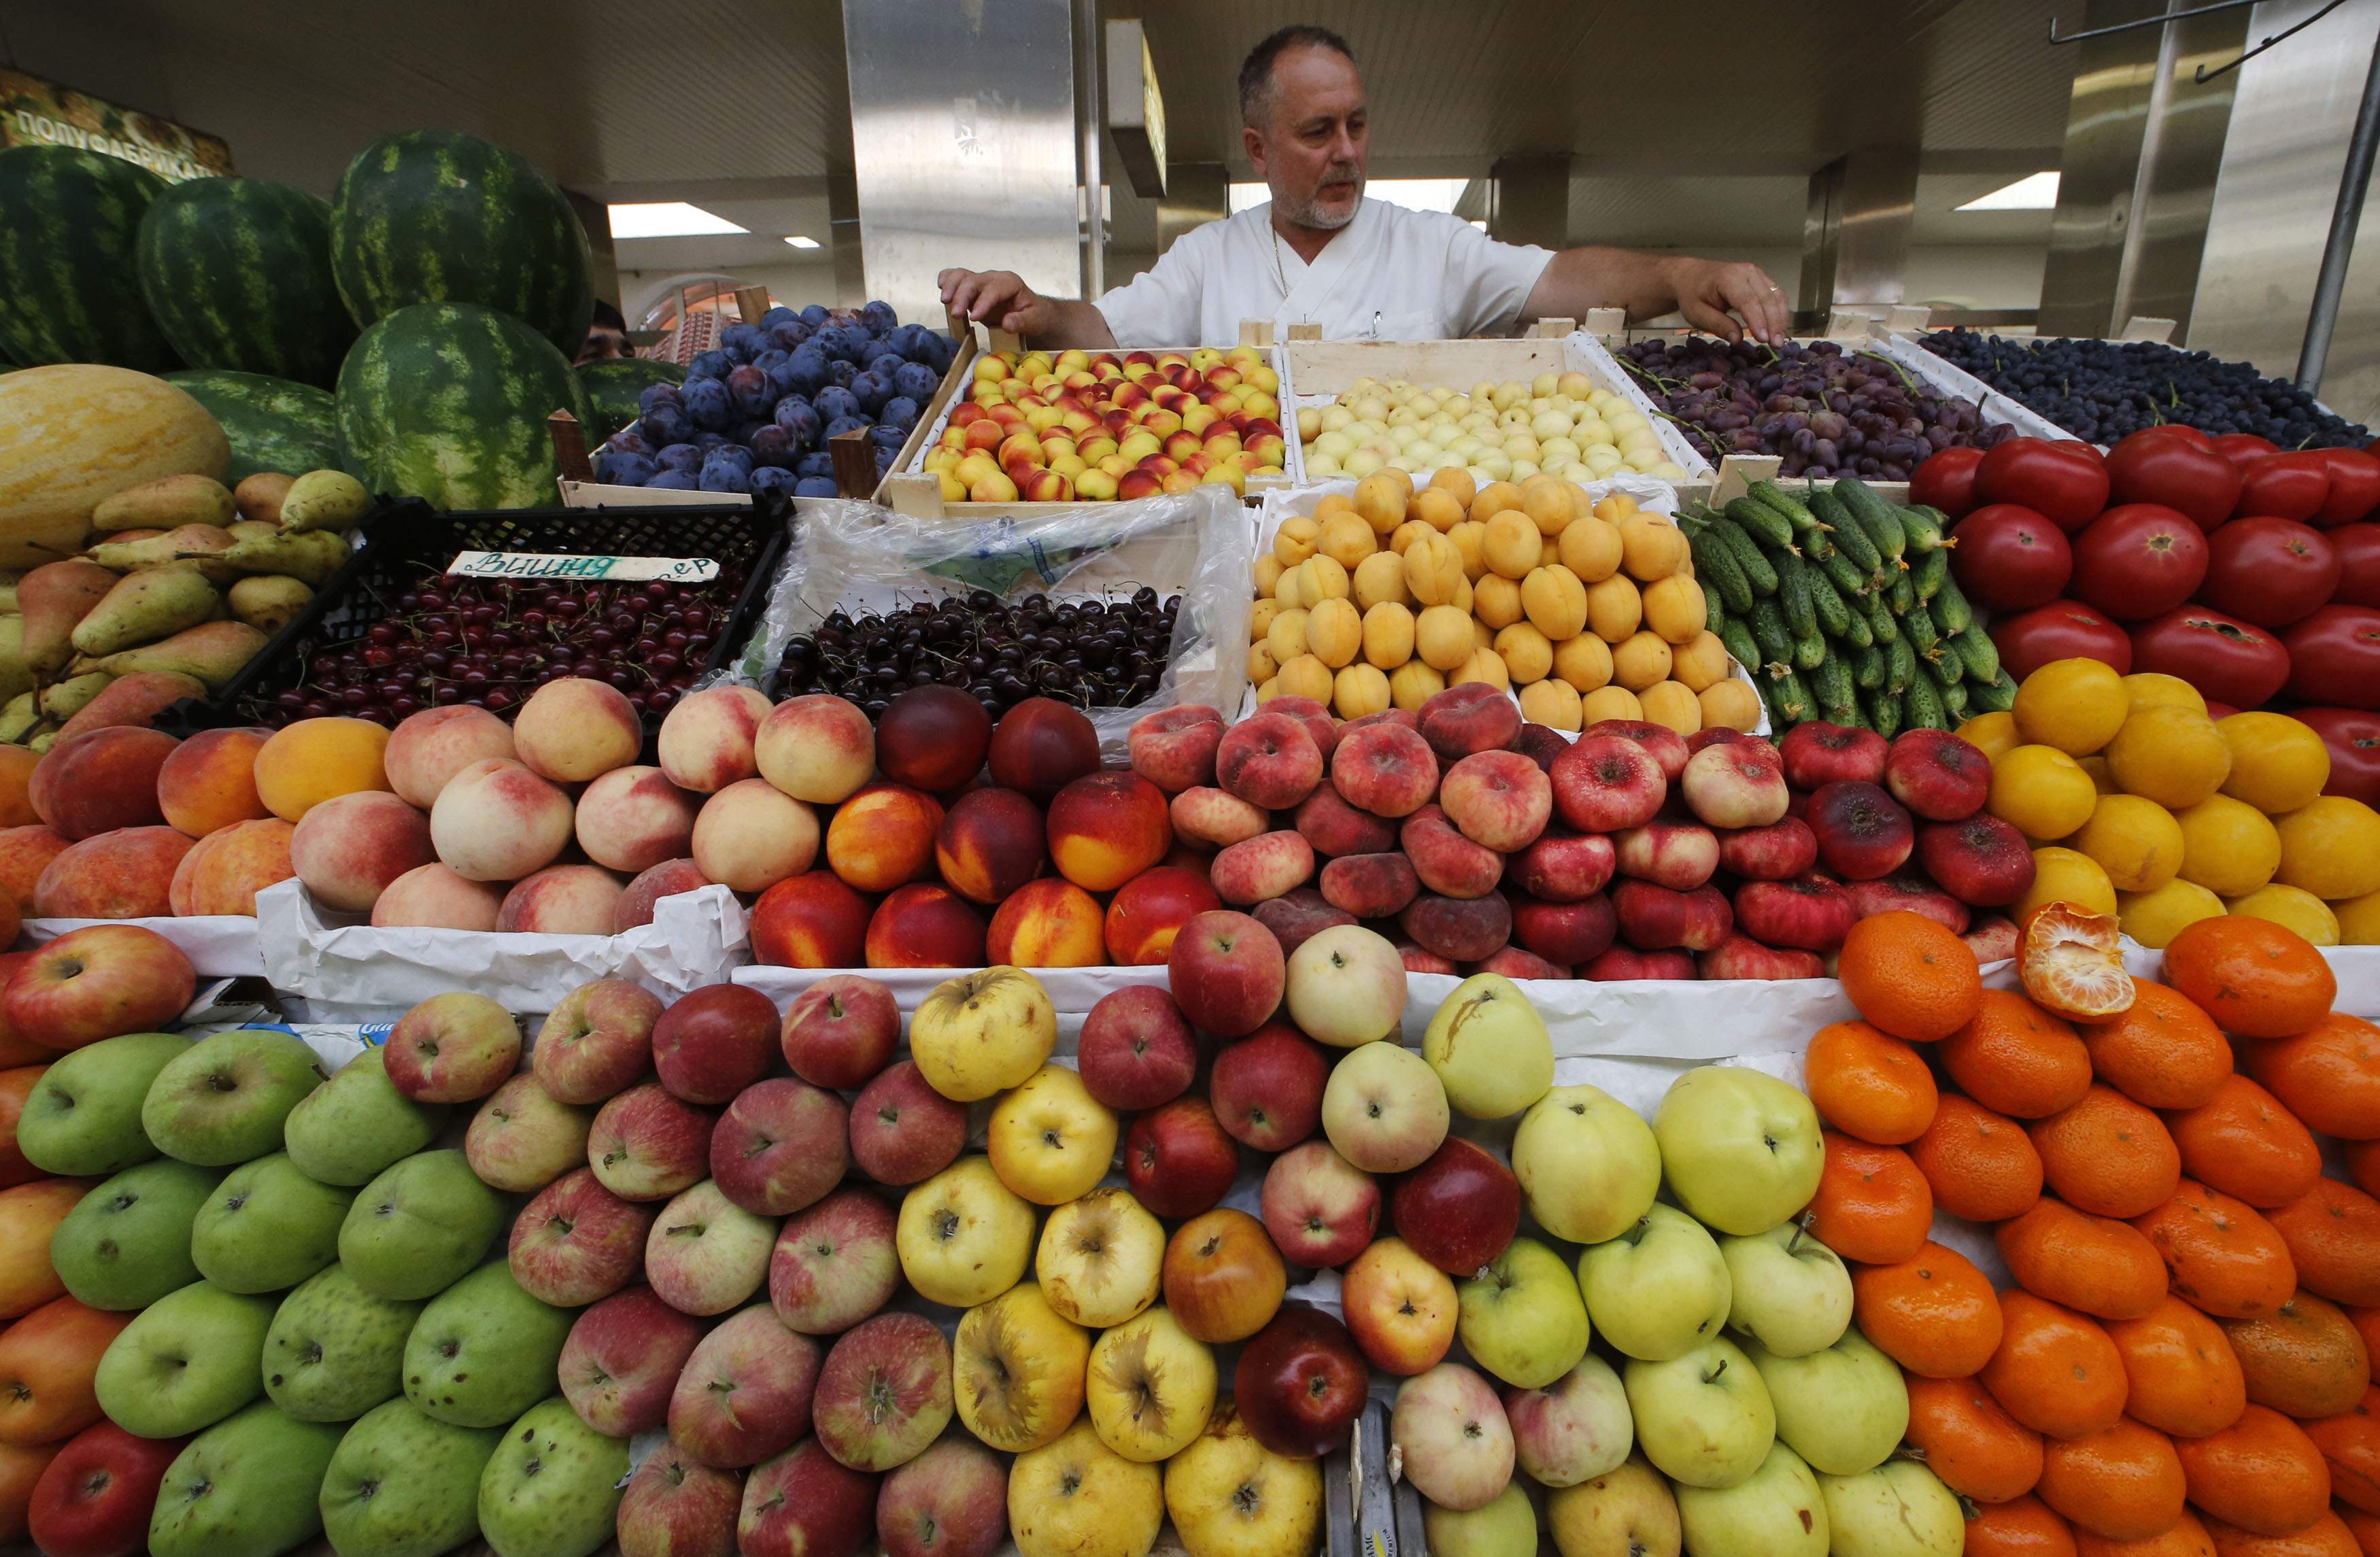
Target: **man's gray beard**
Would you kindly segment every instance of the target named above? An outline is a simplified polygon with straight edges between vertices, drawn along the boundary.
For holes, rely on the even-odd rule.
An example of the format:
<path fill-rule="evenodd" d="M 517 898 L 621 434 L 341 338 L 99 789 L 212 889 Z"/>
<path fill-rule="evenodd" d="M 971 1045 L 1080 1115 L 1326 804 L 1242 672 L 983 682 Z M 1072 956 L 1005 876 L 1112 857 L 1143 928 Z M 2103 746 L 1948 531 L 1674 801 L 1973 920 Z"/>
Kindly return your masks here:
<path fill-rule="evenodd" d="M 1284 217 L 1293 225 L 1314 230 L 1335 231 L 1349 225 L 1359 211 L 1362 203 L 1362 187 L 1359 182 L 1356 189 L 1356 197 L 1346 208 L 1344 214 L 1324 212 L 1312 201 L 1294 205 L 1276 200 Z"/>

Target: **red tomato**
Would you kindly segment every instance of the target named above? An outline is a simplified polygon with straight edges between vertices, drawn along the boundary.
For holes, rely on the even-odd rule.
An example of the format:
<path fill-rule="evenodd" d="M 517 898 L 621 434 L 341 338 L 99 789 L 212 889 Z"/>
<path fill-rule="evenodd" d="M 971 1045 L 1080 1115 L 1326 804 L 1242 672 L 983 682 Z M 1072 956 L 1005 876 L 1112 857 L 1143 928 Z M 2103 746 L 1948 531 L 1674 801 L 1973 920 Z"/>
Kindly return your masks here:
<path fill-rule="evenodd" d="M 2252 467 L 2256 460 L 2277 452 L 2277 445 L 2257 435 L 2235 433 L 2216 436 L 2210 440 L 2212 445 L 2244 470 Z"/>
<path fill-rule="evenodd" d="M 2322 528 L 2362 520 L 2380 505 L 2380 459 L 2362 450 L 2334 449 L 2309 451 L 2327 463 L 2331 479 L 2329 495 L 2312 522 Z"/>
<path fill-rule="evenodd" d="M 1917 467 L 1911 480 L 1910 502 L 1937 509 L 1953 521 L 1961 518 L 1977 505 L 1975 475 L 1985 452 L 1972 447 L 1953 447 L 1932 454 Z"/>
<path fill-rule="evenodd" d="M 2019 682 L 2042 665 L 2064 658 L 2085 657 L 2102 660 L 2123 675 L 2133 670 L 2133 648 L 2123 628 L 2092 607 L 2077 601 L 2060 600 L 2022 614 L 2000 617 L 1987 629 L 2009 675 Z"/>
<path fill-rule="evenodd" d="M 2326 537 L 2340 561 L 2341 572 L 2331 599 L 2339 603 L 2380 607 L 2380 523 L 2363 522 L 2342 526 L 2327 532 Z"/>
<path fill-rule="evenodd" d="M 2299 620 L 2331 600 L 2341 573 L 2338 553 L 2324 533 L 2289 518 L 2259 515 L 2233 520 L 2208 537 L 2209 561 L 2197 598 L 2221 611 L 2265 627 L 2278 627 Z"/>
<path fill-rule="evenodd" d="M 2277 639 L 2265 629 L 2200 605 L 2185 605 L 2132 629 L 2133 670 L 2173 675 L 2188 682 L 2209 699 L 2217 699 L 2238 709 L 2256 709 L 2268 702 L 2289 678 L 2289 656 Z"/>
<path fill-rule="evenodd" d="M 2074 564 L 2071 593 L 2118 620 L 2130 622 L 2154 617 L 2191 599 L 2208 571 L 2207 536 L 2189 516 L 2156 503 L 2131 503 L 2109 508 L 2073 541 Z"/>
<path fill-rule="evenodd" d="M 2239 516 L 2270 515 L 2302 522 L 2315 517 L 2329 494 L 2331 480 L 2326 461 L 2309 452 L 2291 452 L 2265 457 L 2247 467 L 2236 511 Z"/>
<path fill-rule="evenodd" d="M 2113 502 L 2158 504 L 2183 513 L 2204 531 L 2211 531 L 2229 518 L 2239 499 L 2242 477 L 2239 469 L 2202 436 L 2183 437 L 2175 430 L 2161 427 L 2129 435 L 2111 449 L 2106 460 Z"/>
<path fill-rule="evenodd" d="M 2312 707 L 2294 710 L 2293 716 L 2314 730 L 2323 738 L 2331 759 L 2330 773 L 2322 793 L 2343 796 L 2380 808 L 2380 715 L 2364 710 L 2336 707 Z"/>
<path fill-rule="evenodd" d="M 2289 629 L 2283 643 L 2291 667 L 2287 683 L 2290 694 L 2304 702 L 2380 710 L 2380 609 L 2334 604 L 2322 607 Z"/>
<path fill-rule="evenodd" d="M 2107 469 L 2095 450 L 2078 441 L 2012 438 L 1998 444 L 1985 454 L 1977 469 L 1976 494 L 1984 503 L 2014 503 L 2041 514 L 2070 537 L 2106 508 L 2110 486 Z"/>
<path fill-rule="evenodd" d="M 2022 612 L 2058 599 L 2074 568 L 2070 545 L 2064 532 L 2034 511 L 2013 504 L 1993 504 L 1975 509 L 1955 526 L 1951 569 L 1961 590 L 1974 602 L 1995 612 Z"/>

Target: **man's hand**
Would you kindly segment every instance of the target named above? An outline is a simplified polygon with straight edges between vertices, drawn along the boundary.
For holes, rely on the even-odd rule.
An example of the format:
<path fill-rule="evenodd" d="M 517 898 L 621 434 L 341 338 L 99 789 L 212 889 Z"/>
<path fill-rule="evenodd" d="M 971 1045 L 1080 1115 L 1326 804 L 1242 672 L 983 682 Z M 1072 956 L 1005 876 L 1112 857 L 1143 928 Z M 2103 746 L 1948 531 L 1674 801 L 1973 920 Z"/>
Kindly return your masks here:
<path fill-rule="evenodd" d="M 1679 262 L 1675 274 L 1679 310 L 1689 323 L 1734 343 L 1747 331 L 1754 338 L 1773 345 L 1787 338 L 1791 327 L 1791 308 L 1780 287 L 1756 264 L 1689 259 Z"/>
<path fill-rule="evenodd" d="M 1043 333 L 1054 322 L 1054 310 L 1017 274 L 1004 271 L 974 272 L 954 268 L 941 272 L 939 279 L 944 305 L 972 322 L 984 322 L 996 328 L 1028 336 Z"/>

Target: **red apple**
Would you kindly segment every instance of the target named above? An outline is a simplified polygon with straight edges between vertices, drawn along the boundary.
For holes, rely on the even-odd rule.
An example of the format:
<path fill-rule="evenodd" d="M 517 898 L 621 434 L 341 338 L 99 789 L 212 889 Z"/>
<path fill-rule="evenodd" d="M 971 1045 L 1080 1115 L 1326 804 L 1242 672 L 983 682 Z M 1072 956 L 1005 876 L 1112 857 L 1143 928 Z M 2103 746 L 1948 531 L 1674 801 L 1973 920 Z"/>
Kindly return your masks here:
<path fill-rule="evenodd" d="M 709 1105 L 724 1104 L 766 1073 L 775 1054 L 779 1020 L 773 1002 L 755 989 L 722 982 L 692 990 L 665 1009 L 651 1029 L 650 1041 L 655 1071 L 663 1087 L 685 1101 Z"/>
<path fill-rule="evenodd" d="M 558 1307 L 579 1307 L 615 1293 L 634 1278 L 642 1261 L 643 1247 L 655 1213 L 653 1208 L 624 1200 L 604 1188 L 590 1169 L 580 1168 L 541 1189 L 513 1222 L 506 1259 L 516 1282 L 531 1296 Z"/>
<path fill-rule="evenodd" d="M 746 1088 L 727 1108 L 713 1129 L 709 1150 L 710 1174 L 731 1202 L 761 1216 L 783 1217 L 814 1203 L 842 1182 L 847 1163 L 848 1112 L 838 1095 L 793 1077 L 774 1077 Z"/>
<path fill-rule="evenodd" d="M 1242 1417 L 1259 1443 L 1275 1454 L 1304 1459 L 1319 1458 L 1343 1444 L 1366 1399 L 1369 1369 L 1345 1326 L 1332 1316 L 1302 1305 L 1283 1308 L 1241 1351 L 1233 1376 L 1233 1396 Z"/>
<path fill-rule="evenodd" d="M 876 1508 L 877 1533 L 886 1557 L 992 1557 L 1005 1540 L 1007 1469 L 1001 1459 L 965 1432 L 947 1433 L 918 1456 L 888 1474 L 880 1488 Z"/>
<path fill-rule="evenodd" d="M 1884 736 L 1870 729 L 1848 727 L 1822 721 L 1807 721 L 1790 729 L 1778 747 L 1787 782 L 1795 790 L 1813 791 L 1828 783 L 1845 780 L 1882 783 L 1886 771 L 1887 743 Z"/>
<path fill-rule="evenodd" d="M 397 1091 L 420 1103 L 448 1103 L 472 1101 L 492 1094 L 515 1073 L 521 1049 L 520 1024 L 497 1003 L 469 991 L 448 991 L 417 1004 L 394 1025 L 384 1042 L 384 1065 L 389 1079 Z M 546 1088 L 548 1095 L 564 1103 L 574 1101 Z"/>
<path fill-rule="evenodd" d="M 743 1478 L 734 1472 L 706 1466 L 666 1442 L 648 1455 L 630 1477 L 615 1514 L 615 1537 L 620 1557 L 735 1557 L 736 1527 L 744 1489 Z"/>
<path fill-rule="evenodd" d="M 1506 1164 L 1481 1146 L 1458 1137 L 1450 1137 L 1418 1167 L 1400 1179 L 1390 1198 L 1395 1232 L 1425 1259 L 1440 1270 L 1466 1278 L 1494 1260 L 1510 1243 L 1517 1229 L 1521 1193 L 1516 1177 Z"/>
<path fill-rule="evenodd" d="M 934 1091 L 913 1062 L 905 1060 L 881 1071 L 863 1088 L 850 1108 L 849 1155 L 868 1178 L 889 1186 L 919 1183 L 950 1165 L 965 1146 L 968 1110 Z"/>
<path fill-rule="evenodd" d="M 626 1200 L 662 1201 L 701 1180 L 708 1169 L 710 1139 L 715 1125 L 715 1114 L 676 1098 L 656 1083 L 649 1083 L 611 1098 L 599 1111 L 590 1128 L 588 1150 L 589 1168 L 608 1190 Z"/>
<path fill-rule="evenodd" d="M 1289 1261 L 1316 1270 L 1342 1265 L 1371 1243 L 1379 1217 L 1380 1193 L 1373 1177 L 1352 1165 L 1324 1140 L 1306 1140 L 1278 1156 L 1267 1171 L 1261 1192 L 1262 1217 L 1269 1234 Z"/>
<path fill-rule="evenodd" d="M 1230 1136 L 1260 1151 L 1280 1152 L 1306 1138 L 1318 1128 L 1330 1065 L 1320 1048 L 1286 1021 L 1276 1018 L 1248 1037 L 1225 1047 L 1216 1057 L 1208 1079 L 1208 1095 L 1219 1123 Z"/>
<path fill-rule="evenodd" d="M 1927 727 L 1905 731 L 1891 743 L 1881 779 L 1895 798 L 1918 817 L 1937 822 L 1956 822 L 1981 811 L 1989 792 L 1992 760 L 1980 748 L 1954 734 Z"/>
<path fill-rule="evenodd" d="M 1172 997 L 1163 989 L 1143 985 L 1117 989 L 1097 1000 L 1086 1016 L 1078 1044 L 1078 1067 L 1084 1085 L 1098 1101 L 1120 1113 L 1153 1109 L 1178 1097 L 1189 1087 L 1198 1065 L 1196 1036 Z"/>
<path fill-rule="evenodd" d="M 856 1186 L 844 1188 L 786 1220 L 781 1227 L 769 1265 L 770 1303 L 786 1327 L 805 1334 L 837 1334 L 874 1314 L 888 1302 L 900 1283 L 895 1213 L 871 1190 Z"/>
<path fill-rule="evenodd" d="M 822 1363 L 819 1344 L 786 1328 L 765 1304 L 755 1304 L 737 1312 L 705 1335 L 685 1363 L 671 1395 L 667 1421 L 673 1446 L 703 1464 L 726 1468 L 749 1466 L 780 1453 L 811 1430 L 813 1398 Z"/>
<path fill-rule="evenodd" d="M 1255 1031 L 1279 1007 L 1285 983 L 1285 957 L 1276 936 L 1253 917 L 1228 909 L 1199 913 L 1182 927 L 1169 955 L 1169 981 L 1173 997 L 1194 1027 L 1224 1038 L 1238 1038 Z"/>
<path fill-rule="evenodd" d="M 624 1440 L 662 1426 L 676 1379 L 705 1331 L 705 1322 L 668 1307 L 646 1285 L 625 1289 L 587 1308 L 574 1320 L 558 1364 L 560 1389 L 580 1418 L 598 1433 Z"/>
<path fill-rule="evenodd" d="M 75 1435 L 56 1454 L 33 1485 L 27 1523 L 35 1547 L 48 1557 L 133 1557 L 146 1551 L 148 1530 L 160 1483 L 187 1439 L 154 1440 L 137 1437 L 110 1421 L 102 1421 Z"/>
<path fill-rule="evenodd" d="M 744 1557 L 855 1557 L 870 1531 L 878 1478 L 839 1465 L 813 1437 L 754 1468 L 747 1478 L 737 1526 L 737 1548 Z"/>
<path fill-rule="evenodd" d="M 933 1321 L 917 1313 L 879 1313 L 840 1336 L 819 1370 L 813 1413 L 817 1440 L 839 1463 L 866 1472 L 889 1470 L 921 1454 L 949 1422 L 953 1412 L 953 1344 Z"/>
<path fill-rule="evenodd" d="M 638 1082 L 651 1067 L 651 1032 L 663 1009 L 659 998 L 644 988 L 621 979 L 601 979 L 577 988 L 565 996 L 540 1028 L 531 1056 L 536 1074 L 549 1094 L 567 1103 L 596 1103 L 614 1096 Z"/>
<path fill-rule="evenodd" d="M 787 1007 L 781 1038 L 785 1060 L 795 1074 L 815 1086 L 837 1090 L 859 1087 L 886 1067 L 902 1031 L 899 1009 L 890 989 L 876 980 L 855 975 L 833 975 L 810 985 Z"/>
<path fill-rule="evenodd" d="M 196 976 L 189 959 L 173 943 L 143 926 L 94 925 L 69 931 L 32 952 L 0 993 L 0 1013 L 12 1031 L 53 1050 L 70 1050 L 124 1033 L 161 1029 L 177 1018 L 194 997 Z"/>
<path fill-rule="evenodd" d="M 1128 1186 L 1149 1210 L 1160 1216 L 1178 1219 L 1196 1216 L 1219 1203 L 1237 1174 L 1238 1148 L 1221 1127 L 1207 1100 L 1191 1095 L 1135 1117 L 1123 1146 L 1123 1167 Z"/>

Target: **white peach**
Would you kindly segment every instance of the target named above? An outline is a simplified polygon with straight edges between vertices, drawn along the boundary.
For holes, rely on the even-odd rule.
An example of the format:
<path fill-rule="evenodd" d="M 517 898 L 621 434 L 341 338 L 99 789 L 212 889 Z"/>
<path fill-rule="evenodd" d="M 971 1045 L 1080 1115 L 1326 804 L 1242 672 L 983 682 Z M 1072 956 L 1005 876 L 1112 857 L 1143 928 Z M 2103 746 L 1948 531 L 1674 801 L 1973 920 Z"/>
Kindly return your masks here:
<path fill-rule="evenodd" d="M 742 894 L 756 894 L 809 869 L 816 859 L 821 833 L 812 809 L 763 779 L 750 778 L 732 784 L 705 801 L 694 822 L 691 856 L 705 877 Z"/>
<path fill-rule="evenodd" d="M 558 782 L 584 782 L 635 762 L 643 746 L 643 729 L 635 707 L 622 692 L 606 683 L 585 677 L 565 677 L 543 684 L 523 703 L 515 718 L 513 732 L 518 759 L 539 776 Z"/>
<path fill-rule="evenodd" d="M 700 794 L 714 794 L 757 774 L 756 732 L 773 706 L 759 689 L 736 684 L 704 688 L 675 702 L 662 724 L 658 737 L 658 760 L 662 770 L 679 787 Z"/>
<path fill-rule="evenodd" d="M 698 811 L 696 797 L 672 782 L 659 767 L 633 766 L 613 769 L 589 783 L 577 799 L 575 826 L 579 846 L 595 864 L 631 875 L 668 859 L 686 857 Z"/>
<path fill-rule="evenodd" d="M 443 789 L 431 813 L 431 839 L 440 860 L 466 878 L 486 882 L 516 882 L 552 862 L 571 841 L 575 810 L 567 795 L 518 761 L 489 758 L 460 770 Z"/>

